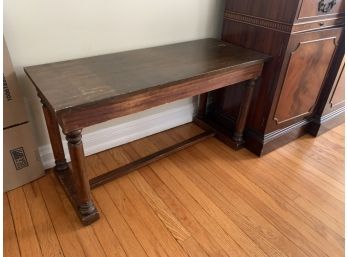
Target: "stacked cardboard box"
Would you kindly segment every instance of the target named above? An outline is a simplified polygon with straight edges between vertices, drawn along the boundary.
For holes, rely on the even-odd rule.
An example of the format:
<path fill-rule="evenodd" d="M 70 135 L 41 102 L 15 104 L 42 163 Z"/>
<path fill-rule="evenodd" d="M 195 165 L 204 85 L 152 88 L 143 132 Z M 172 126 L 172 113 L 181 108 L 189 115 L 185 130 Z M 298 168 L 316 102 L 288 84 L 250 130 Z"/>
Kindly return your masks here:
<path fill-rule="evenodd" d="M 37 146 L 35 142 L 31 125 L 26 114 L 23 101 L 17 84 L 17 80 L 9 54 L 5 40 L 3 40 L 3 108 L 4 112 L 3 125 L 4 130 L 3 163 L 4 163 L 3 172 L 4 177 L 3 184 L 5 192 L 20 186 L 44 175 L 44 171 L 38 157 Z"/>

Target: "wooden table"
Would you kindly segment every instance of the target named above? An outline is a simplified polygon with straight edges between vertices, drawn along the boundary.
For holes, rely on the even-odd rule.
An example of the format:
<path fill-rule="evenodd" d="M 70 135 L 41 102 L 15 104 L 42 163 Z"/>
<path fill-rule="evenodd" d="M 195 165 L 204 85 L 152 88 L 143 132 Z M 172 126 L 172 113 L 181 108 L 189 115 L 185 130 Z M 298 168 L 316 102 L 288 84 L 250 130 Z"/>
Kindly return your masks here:
<path fill-rule="evenodd" d="M 94 178 L 89 181 L 86 176 L 84 154 L 81 131 L 86 127 L 184 98 L 200 95 L 198 117 L 204 117 L 207 98 L 207 92 L 241 82 L 249 80 L 245 93 L 245 98 L 242 105 L 234 134 L 234 140 L 237 146 L 241 142 L 248 110 L 255 82 L 262 72 L 263 65 L 268 56 L 260 53 L 242 48 L 214 39 L 204 39 L 189 42 L 111 54 L 34 66 L 24 68 L 25 72 L 35 86 L 42 103 L 47 126 L 56 164 L 54 170 L 83 224 L 87 225 L 98 219 L 99 215 L 91 198 L 90 189 L 100 185 L 133 170 L 143 166 L 213 135 L 214 131 L 207 131 L 199 135 L 129 164 Z M 73 170 L 70 170 L 65 158 L 59 130 L 59 124 L 66 136 Z"/>

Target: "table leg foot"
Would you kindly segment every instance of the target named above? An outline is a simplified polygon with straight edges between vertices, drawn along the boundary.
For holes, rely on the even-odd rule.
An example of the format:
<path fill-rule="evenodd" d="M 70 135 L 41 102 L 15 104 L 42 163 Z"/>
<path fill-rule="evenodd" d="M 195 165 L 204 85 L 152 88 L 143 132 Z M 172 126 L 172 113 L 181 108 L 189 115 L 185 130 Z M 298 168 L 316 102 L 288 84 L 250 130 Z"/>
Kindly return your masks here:
<path fill-rule="evenodd" d="M 90 201 L 80 204 L 79 203 L 78 210 L 80 219 L 83 225 L 88 225 L 99 219 L 99 213 L 96 208 L 93 202 L 90 199 Z"/>
<path fill-rule="evenodd" d="M 86 204 L 79 204 L 75 187 L 74 183 L 72 172 L 70 168 L 66 169 L 68 170 L 60 171 L 61 172 L 55 171 L 55 174 L 57 178 L 69 199 L 76 213 L 80 220 L 83 225 L 88 225 L 99 219 L 99 214 L 97 209 L 93 203 L 92 201 L 91 201 Z"/>
<path fill-rule="evenodd" d="M 241 141 L 233 139 L 233 136 L 232 136 L 230 131 L 224 127 L 220 125 L 215 122 L 208 119 L 198 118 L 200 117 L 195 117 L 193 121 L 195 124 L 205 130 L 212 131 L 215 133 L 215 137 L 225 144 L 234 149 L 234 150 L 238 150 L 244 147 L 245 140 L 244 142 L 243 138 Z"/>
<path fill-rule="evenodd" d="M 63 160 L 57 160 L 55 161 L 55 165 L 54 169 L 55 171 L 60 172 L 67 170 L 69 168 L 68 164 L 65 159 Z"/>
<path fill-rule="evenodd" d="M 232 138 L 235 144 L 236 144 L 236 148 L 239 149 L 239 147 L 243 145 L 244 144 L 243 133 L 236 132 L 234 133 Z"/>

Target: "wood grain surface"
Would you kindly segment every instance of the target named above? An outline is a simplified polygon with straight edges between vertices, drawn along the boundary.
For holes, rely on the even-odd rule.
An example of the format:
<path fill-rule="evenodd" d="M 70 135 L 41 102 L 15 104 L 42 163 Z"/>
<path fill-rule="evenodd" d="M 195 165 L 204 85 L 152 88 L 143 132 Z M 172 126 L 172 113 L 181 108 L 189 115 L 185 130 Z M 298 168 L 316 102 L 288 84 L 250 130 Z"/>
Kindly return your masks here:
<path fill-rule="evenodd" d="M 52 172 L 38 180 L 4 194 L 4 252 L 6 257 L 69 256 L 119 256 L 123 257 L 184 256 L 196 257 L 221 256 L 344 256 L 344 124 L 315 139 L 307 135 L 259 159 L 244 149 L 236 152 L 214 138 L 206 140 L 104 185 L 92 190 L 92 197 L 100 212 L 100 219 L 87 228 L 81 225 L 70 203 Z M 86 158 L 88 177 L 91 178 L 198 134 L 203 130 L 192 124 L 187 124 Z"/>
<path fill-rule="evenodd" d="M 181 82 L 194 77 L 198 78 L 207 74 L 259 63 L 263 63 L 269 56 L 214 39 L 204 39 L 170 45 L 103 55 L 73 60 L 27 67 L 25 71 L 38 89 L 56 111 L 117 97 L 131 94 L 135 92 L 150 90 L 154 87 L 163 86 L 177 82 Z"/>

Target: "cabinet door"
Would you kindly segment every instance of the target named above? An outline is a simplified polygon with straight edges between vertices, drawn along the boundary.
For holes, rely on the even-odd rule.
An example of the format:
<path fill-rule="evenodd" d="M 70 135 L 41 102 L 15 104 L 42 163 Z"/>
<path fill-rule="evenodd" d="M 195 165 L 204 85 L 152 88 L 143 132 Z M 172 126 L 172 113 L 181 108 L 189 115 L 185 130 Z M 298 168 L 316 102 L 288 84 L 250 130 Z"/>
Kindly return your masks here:
<path fill-rule="evenodd" d="M 342 33 L 342 28 L 337 29 L 323 30 L 313 32 L 296 34 L 291 37 L 287 51 L 287 65 L 285 64 L 283 69 L 284 79 L 277 85 L 280 89 L 280 93 L 274 114 L 273 119 L 276 123 L 276 127 L 281 126 L 289 125 L 310 115 L 314 108 L 328 71 L 340 37 Z"/>

